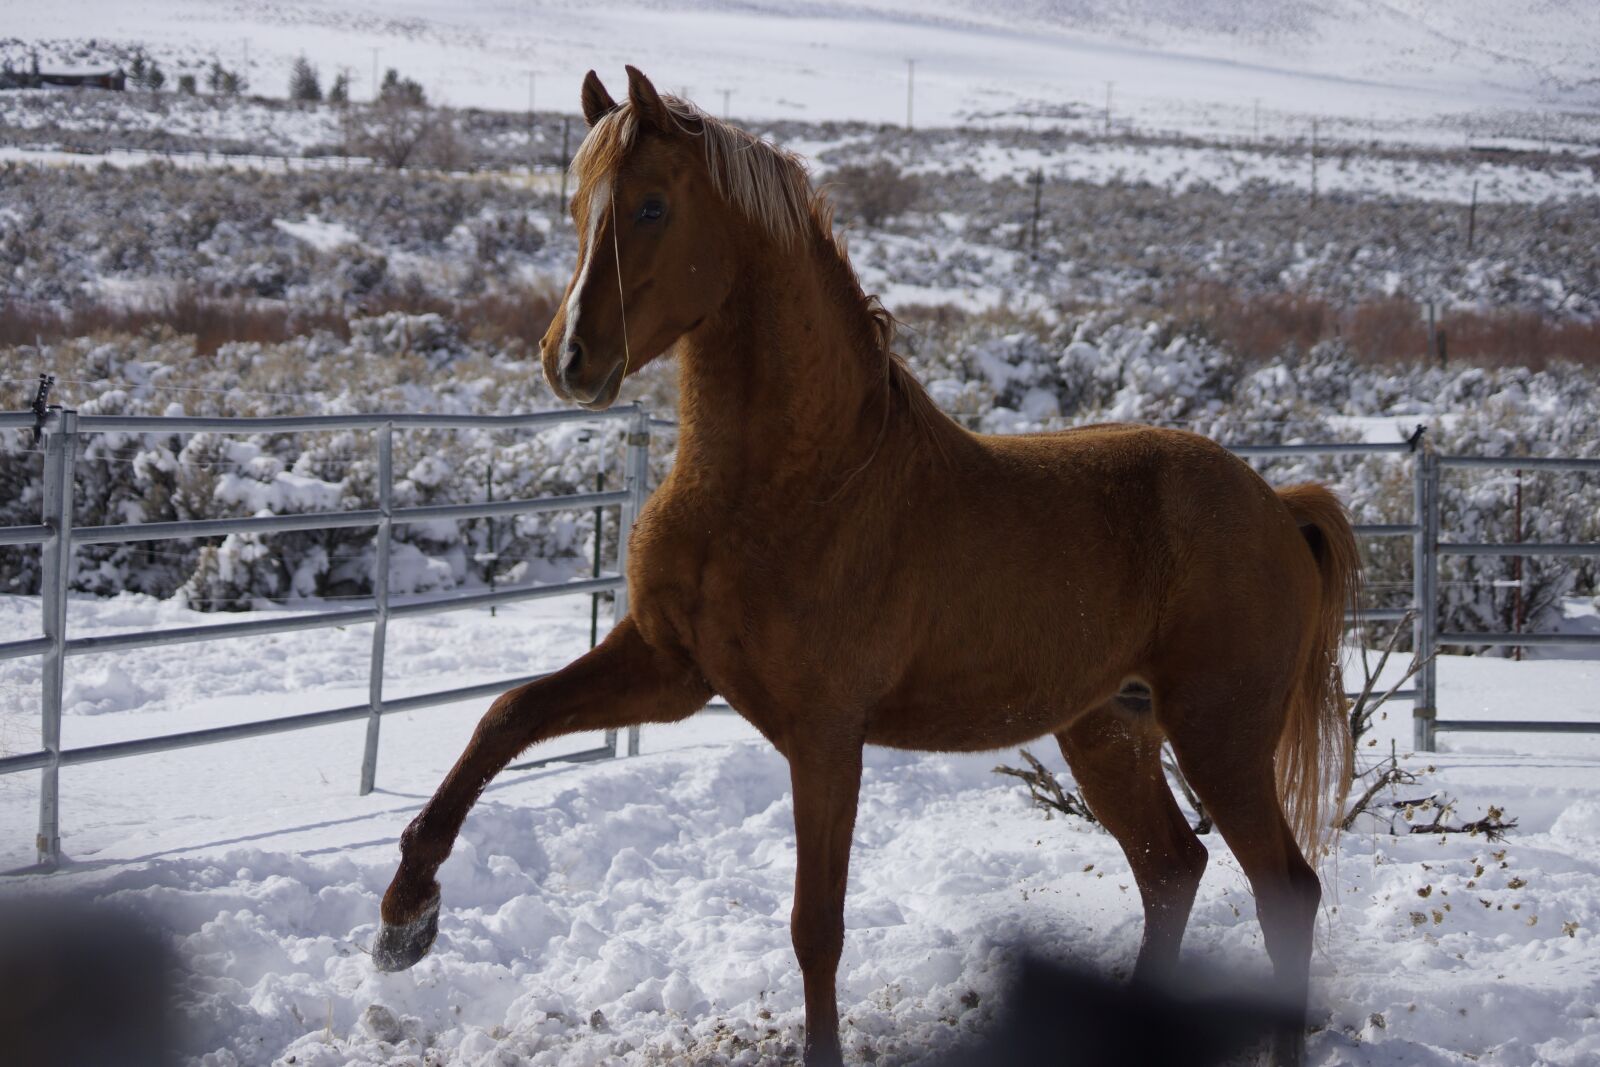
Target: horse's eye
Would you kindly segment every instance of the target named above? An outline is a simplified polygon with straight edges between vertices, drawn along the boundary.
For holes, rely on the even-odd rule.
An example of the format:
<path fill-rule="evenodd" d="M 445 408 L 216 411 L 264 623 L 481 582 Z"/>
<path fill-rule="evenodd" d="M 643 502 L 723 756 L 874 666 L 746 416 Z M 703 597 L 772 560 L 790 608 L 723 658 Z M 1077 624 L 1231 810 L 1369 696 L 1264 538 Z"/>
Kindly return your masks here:
<path fill-rule="evenodd" d="M 655 221 L 663 217 L 665 207 L 661 201 L 652 199 L 645 202 L 639 210 L 638 217 L 641 221 Z"/>

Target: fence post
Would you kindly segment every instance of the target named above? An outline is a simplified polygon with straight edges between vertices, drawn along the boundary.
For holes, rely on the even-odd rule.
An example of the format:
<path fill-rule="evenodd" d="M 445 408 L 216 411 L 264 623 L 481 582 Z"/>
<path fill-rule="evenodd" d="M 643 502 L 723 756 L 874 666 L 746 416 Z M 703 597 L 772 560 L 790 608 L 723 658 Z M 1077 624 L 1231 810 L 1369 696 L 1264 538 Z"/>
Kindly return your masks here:
<path fill-rule="evenodd" d="M 1437 717 L 1436 691 L 1437 615 L 1437 551 L 1439 524 L 1439 469 L 1437 453 L 1424 445 L 1417 454 L 1415 491 L 1417 532 L 1414 555 L 1414 592 L 1417 614 L 1414 624 L 1415 654 L 1424 662 L 1416 678 L 1417 697 L 1414 703 L 1414 748 L 1419 751 L 1433 751 L 1435 743 L 1434 723 Z"/>
<path fill-rule="evenodd" d="M 383 700 L 383 687 L 390 567 L 392 516 L 392 464 L 393 423 L 385 423 L 378 431 L 378 479 L 380 519 L 375 535 L 374 607 L 376 612 L 369 670 L 369 697 L 370 707 L 361 772 L 360 795 L 367 795 L 374 789 Z"/>
<path fill-rule="evenodd" d="M 605 508 L 598 505 L 594 510 L 594 540 L 591 576 L 598 579 L 602 573 L 603 537 Z M 591 594 L 590 649 L 598 645 L 598 624 L 600 593 Z M 605 460 L 606 450 L 603 431 L 600 437 L 599 457 L 600 467 L 596 477 L 596 492 L 604 492 L 606 484 Z M 605 730 L 603 746 L 615 756 L 618 736 L 618 731 L 614 728 Z"/>
<path fill-rule="evenodd" d="M 41 771 L 38 834 L 36 840 L 38 864 L 52 870 L 60 861 L 59 771 L 67 613 L 67 595 L 72 564 L 72 535 L 74 472 L 77 441 L 77 412 L 59 409 L 46 427 L 43 522 L 52 529 L 51 540 L 45 543 L 42 556 L 41 599 L 44 636 L 52 642 L 43 657 L 41 719 L 41 749 L 48 754 L 48 761 Z"/>
<path fill-rule="evenodd" d="M 649 411 L 640 403 L 629 425 L 625 466 L 625 483 L 630 497 L 623 509 L 619 535 L 618 568 L 625 582 L 617 593 L 614 625 L 625 616 L 628 605 L 626 578 L 627 574 L 627 542 L 634 524 L 641 513 L 648 494 L 650 426 Z M 627 756 L 637 756 L 640 751 L 640 726 L 629 726 L 627 738 Z"/>

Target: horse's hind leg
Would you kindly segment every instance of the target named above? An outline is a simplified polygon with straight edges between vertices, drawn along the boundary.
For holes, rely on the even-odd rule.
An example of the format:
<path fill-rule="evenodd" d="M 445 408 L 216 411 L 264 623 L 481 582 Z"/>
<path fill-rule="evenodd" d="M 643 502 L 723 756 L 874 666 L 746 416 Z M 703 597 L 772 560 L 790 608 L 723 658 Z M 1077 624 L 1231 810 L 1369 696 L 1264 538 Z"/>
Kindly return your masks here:
<path fill-rule="evenodd" d="M 372 950 L 375 966 L 384 971 L 407 969 L 428 951 L 437 932 L 439 890 L 434 876 L 449 854 L 467 814 L 491 779 L 522 751 L 537 742 L 572 733 L 683 719 L 701 707 L 711 695 L 704 682 L 645 643 L 631 619 L 625 617 L 602 643 L 560 671 L 502 694 L 481 719 L 473 736 L 442 784 L 400 837 L 402 861 L 382 901 L 380 931 Z"/>
<path fill-rule="evenodd" d="M 1303 1062 L 1305 1035 L 1304 1018 L 1315 919 L 1321 892 L 1320 882 L 1300 850 L 1285 819 L 1276 789 L 1273 756 L 1282 716 L 1269 701 L 1258 702 L 1219 698 L 1201 704 L 1182 700 L 1170 734 L 1180 768 L 1234 854 L 1250 882 L 1277 985 L 1301 1018 L 1274 1033 L 1272 1061 L 1280 1067 L 1296 1067 Z"/>
<path fill-rule="evenodd" d="M 1207 860 L 1207 853 L 1175 802 L 1160 765 L 1161 734 L 1109 704 L 1086 714 L 1056 737 L 1087 803 L 1104 826 L 1116 837 L 1127 858 L 1144 903 L 1145 925 L 1135 975 L 1145 979 L 1171 968 L 1177 961 L 1184 931 Z"/>

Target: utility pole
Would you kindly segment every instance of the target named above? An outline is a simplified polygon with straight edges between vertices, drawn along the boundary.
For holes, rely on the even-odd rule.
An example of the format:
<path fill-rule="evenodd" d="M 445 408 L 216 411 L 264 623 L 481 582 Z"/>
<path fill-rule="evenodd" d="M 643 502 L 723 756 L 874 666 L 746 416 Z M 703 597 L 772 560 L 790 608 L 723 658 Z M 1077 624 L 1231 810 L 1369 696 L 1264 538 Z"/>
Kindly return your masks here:
<path fill-rule="evenodd" d="M 909 133 L 913 128 L 914 74 L 916 59 L 907 59 L 908 74 L 907 91 L 906 128 Z"/>
<path fill-rule="evenodd" d="M 1105 84 L 1106 89 L 1105 98 L 1105 112 L 1104 116 L 1105 134 L 1109 136 L 1111 131 L 1112 117 L 1112 97 L 1114 82 L 1108 80 Z"/>
<path fill-rule="evenodd" d="M 731 118 L 731 110 L 730 103 L 732 90 L 726 88 L 720 90 L 723 98 L 723 120 L 728 122 Z"/>
<path fill-rule="evenodd" d="M 565 216 L 567 208 L 567 199 L 568 177 L 570 167 L 569 144 L 570 117 L 564 115 L 562 119 L 562 142 L 560 162 L 561 169 L 560 182 L 560 203 L 559 208 L 561 215 Z"/>
<path fill-rule="evenodd" d="M 1317 180 L 1318 134 L 1318 119 L 1312 119 L 1311 142 L 1311 185 L 1310 194 L 1312 207 L 1316 204 L 1318 191 Z"/>
<path fill-rule="evenodd" d="M 1467 245 L 1467 249 L 1470 253 L 1473 249 L 1475 234 L 1475 221 L 1478 187 L 1478 181 L 1474 179 L 1469 210 Z"/>
<path fill-rule="evenodd" d="M 535 170 L 537 163 L 537 122 L 535 108 L 535 72 L 529 69 L 529 96 L 528 119 L 529 150 L 528 161 L 530 188 L 535 184 Z"/>
<path fill-rule="evenodd" d="M 1253 139 L 1256 143 L 1260 143 L 1260 97 L 1255 97 L 1254 102 Z"/>
<path fill-rule="evenodd" d="M 1030 179 L 1034 187 L 1033 211 L 1030 226 L 1030 253 L 1033 257 L 1037 258 L 1039 224 L 1041 211 L 1043 176 L 1042 167 L 1036 169 Z"/>
<path fill-rule="evenodd" d="M 347 65 L 341 65 L 338 72 L 344 80 L 346 99 L 339 109 L 341 132 L 343 143 L 341 150 L 342 169 L 348 171 L 350 167 L 350 159 L 353 140 L 351 126 L 351 102 L 349 98 L 349 87 L 353 79 L 353 68 Z"/>

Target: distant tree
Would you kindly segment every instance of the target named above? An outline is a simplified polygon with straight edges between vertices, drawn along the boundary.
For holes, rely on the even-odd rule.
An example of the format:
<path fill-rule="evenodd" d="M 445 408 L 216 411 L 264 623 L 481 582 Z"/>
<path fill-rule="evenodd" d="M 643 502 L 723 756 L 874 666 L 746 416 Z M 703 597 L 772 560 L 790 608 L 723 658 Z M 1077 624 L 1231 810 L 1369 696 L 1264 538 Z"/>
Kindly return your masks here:
<path fill-rule="evenodd" d="M 135 52 L 127 70 L 128 81 L 137 88 L 145 88 L 148 71 L 147 60 L 142 50 Z"/>
<path fill-rule="evenodd" d="M 289 98 L 294 101 L 305 102 L 319 102 L 324 98 L 317 71 L 303 54 L 295 60 L 291 72 L 289 87 Z"/>
<path fill-rule="evenodd" d="M 166 84 L 167 76 L 156 61 L 151 61 L 146 78 L 146 85 L 151 91 L 160 92 Z"/>
<path fill-rule="evenodd" d="M 407 78 L 402 78 L 393 67 L 386 71 L 380 87 L 379 100 L 383 102 L 415 107 L 425 106 L 427 102 L 423 88 L 417 81 Z"/>
<path fill-rule="evenodd" d="M 339 105 L 346 105 L 349 101 L 350 80 L 348 74 L 340 73 L 335 78 L 331 84 L 327 93 L 327 102 Z"/>
<path fill-rule="evenodd" d="M 197 95 L 198 88 L 196 76 L 192 73 L 184 73 L 179 76 L 177 84 L 178 93 L 186 95 Z"/>
<path fill-rule="evenodd" d="M 239 95 L 247 86 L 246 81 L 238 72 L 227 69 L 214 59 L 206 75 L 206 83 L 209 90 L 214 94 Z"/>

